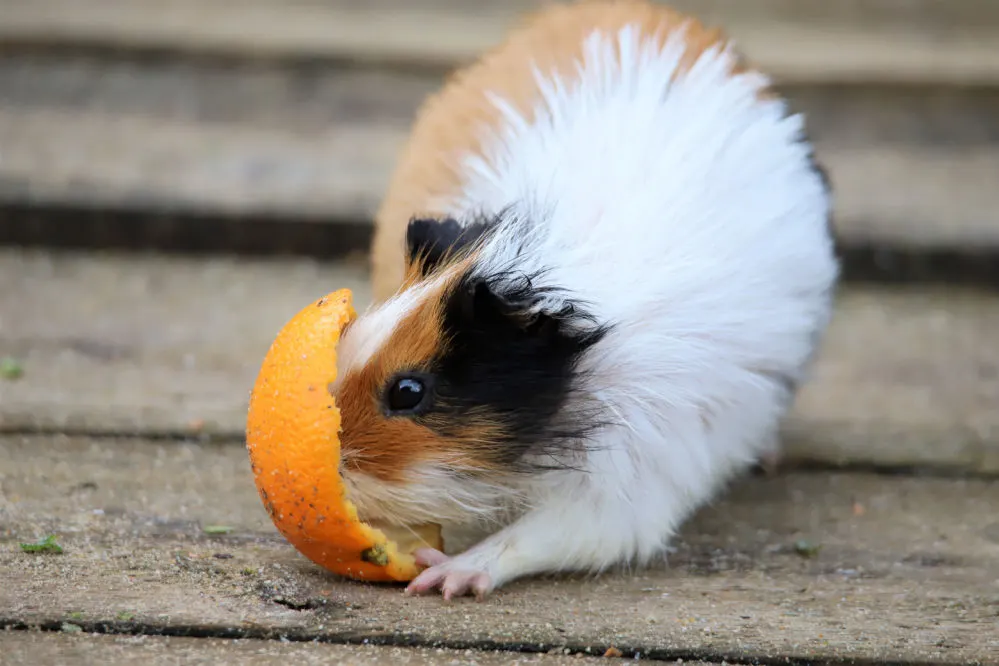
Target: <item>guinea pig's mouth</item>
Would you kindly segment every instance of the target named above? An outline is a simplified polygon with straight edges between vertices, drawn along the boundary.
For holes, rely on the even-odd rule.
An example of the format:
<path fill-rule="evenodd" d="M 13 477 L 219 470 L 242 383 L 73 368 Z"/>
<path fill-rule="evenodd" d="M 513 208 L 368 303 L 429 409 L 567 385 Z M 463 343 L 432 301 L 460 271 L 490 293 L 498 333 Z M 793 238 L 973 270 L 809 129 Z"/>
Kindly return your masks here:
<path fill-rule="evenodd" d="M 377 479 L 354 468 L 348 463 L 341 464 L 340 473 L 347 495 L 347 499 L 353 503 L 361 520 L 370 524 L 380 524 L 400 526 L 430 522 L 434 522 L 434 518 L 429 511 L 416 509 L 412 501 L 407 501 L 407 489 Z"/>
<path fill-rule="evenodd" d="M 443 543 L 440 523 L 423 516 L 418 517 L 411 514 L 404 503 L 392 498 L 398 494 L 387 490 L 390 486 L 358 471 L 349 472 L 341 461 L 340 474 L 346 490 L 347 498 L 354 506 L 361 521 L 384 533 L 386 537 L 395 543 L 401 552 L 412 553 L 415 549 L 427 547 L 443 550 Z"/>
<path fill-rule="evenodd" d="M 387 482 L 347 466 L 341 473 L 348 499 L 355 505 L 360 519 L 366 523 L 387 525 L 420 531 L 426 524 L 476 524 L 499 525 L 523 510 L 527 499 L 522 489 L 502 478 L 454 474 L 454 470 L 446 466 L 429 463 L 407 470 L 405 481 L 399 483 Z"/>
<path fill-rule="evenodd" d="M 405 525 L 401 526 L 374 520 L 365 522 L 372 527 L 381 531 L 392 541 L 393 541 L 401 552 L 410 553 L 419 548 L 433 548 L 439 550 L 443 550 L 442 528 L 440 524 L 428 523 L 417 525 Z"/>

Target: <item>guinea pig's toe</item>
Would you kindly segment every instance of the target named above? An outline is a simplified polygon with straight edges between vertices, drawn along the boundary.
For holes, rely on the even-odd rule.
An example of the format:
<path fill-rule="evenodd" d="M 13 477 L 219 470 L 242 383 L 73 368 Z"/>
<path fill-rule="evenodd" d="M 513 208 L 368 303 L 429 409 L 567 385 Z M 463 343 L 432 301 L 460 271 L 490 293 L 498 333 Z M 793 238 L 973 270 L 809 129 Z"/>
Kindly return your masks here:
<path fill-rule="evenodd" d="M 405 591 L 407 595 L 418 594 L 423 594 L 432 590 L 442 583 L 448 573 L 439 565 L 430 567 L 422 572 L 409 583 Z"/>
<path fill-rule="evenodd" d="M 472 582 L 471 588 L 474 593 L 477 600 L 482 601 L 493 589 L 492 581 L 489 575 L 485 573 L 480 573 L 475 576 Z"/>
<path fill-rule="evenodd" d="M 445 600 L 470 594 L 481 600 L 493 589 L 490 575 L 482 570 L 460 568 L 460 561 L 457 567 L 454 560 L 436 551 L 428 551 L 417 559 L 430 564 L 429 568 L 422 572 L 410 582 L 406 589 L 406 594 L 422 594 L 439 587 Z"/>
<path fill-rule="evenodd" d="M 487 573 L 474 571 L 453 571 L 448 573 L 442 586 L 442 592 L 445 600 L 449 600 L 453 597 L 472 593 L 477 599 L 482 600 L 491 588 L 490 578 Z"/>

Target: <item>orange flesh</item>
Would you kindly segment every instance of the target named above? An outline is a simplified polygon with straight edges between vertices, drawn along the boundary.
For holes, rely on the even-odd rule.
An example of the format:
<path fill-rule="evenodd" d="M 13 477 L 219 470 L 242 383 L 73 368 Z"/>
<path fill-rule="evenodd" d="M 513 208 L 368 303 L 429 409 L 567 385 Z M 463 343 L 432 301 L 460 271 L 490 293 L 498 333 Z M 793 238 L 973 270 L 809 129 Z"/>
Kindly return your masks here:
<path fill-rule="evenodd" d="M 264 505 L 277 529 L 297 550 L 317 564 L 344 577 L 373 581 L 408 581 L 421 571 L 410 552 L 421 545 L 443 549 L 439 525 L 377 528 L 359 520 L 354 506 L 349 500 L 339 472 L 341 415 L 328 388 L 336 377 L 336 345 L 345 326 L 356 317 L 350 290 L 340 289 L 301 309 L 281 330 L 266 355 L 251 394 L 246 428 L 247 446 L 256 485 Z"/>

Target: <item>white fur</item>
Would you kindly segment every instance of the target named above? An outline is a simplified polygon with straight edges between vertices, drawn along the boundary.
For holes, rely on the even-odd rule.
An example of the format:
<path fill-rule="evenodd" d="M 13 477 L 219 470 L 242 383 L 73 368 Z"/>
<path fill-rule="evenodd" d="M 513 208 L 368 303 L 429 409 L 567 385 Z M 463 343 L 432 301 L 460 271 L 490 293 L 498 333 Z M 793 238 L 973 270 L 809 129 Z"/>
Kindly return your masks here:
<path fill-rule="evenodd" d="M 583 366 L 592 373 L 585 392 L 604 406 L 617 422 L 601 431 L 583 471 L 545 472 L 526 490 L 532 508 L 481 543 L 436 568 L 464 575 L 486 573 L 493 587 L 527 574 L 567 569 L 598 570 L 633 559 L 643 563 L 661 552 L 681 522 L 739 472 L 776 447 L 778 426 L 790 400 L 789 385 L 801 380 L 830 314 L 832 291 L 838 272 L 827 227 L 829 200 L 808 159 L 809 146 L 800 141 L 801 118 L 785 116 L 784 102 L 757 98 L 764 79 L 756 75 L 729 76 L 732 54 L 721 50 L 706 51 L 687 75 L 670 84 L 684 49 L 683 33 L 674 33 L 663 50 L 631 28 L 619 32 L 620 62 L 609 34 L 589 38 L 577 80 L 562 80 L 536 72 L 543 98 L 530 123 L 497 98 L 506 120 L 484 154 L 466 156 L 464 189 L 449 211 L 460 220 L 505 211 L 531 221 L 529 233 L 517 226 L 517 243 L 500 234 L 484 247 L 481 263 L 485 270 L 546 271 L 540 285 L 556 285 L 582 301 L 601 323 L 613 324 L 612 332 L 589 352 Z"/>
<path fill-rule="evenodd" d="M 422 464 L 406 471 L 406 481 L 402 484 L 386 484 L 368 475 L 354 471 L 343 474 L 349 495 L 364 517 L 373 517 L 398 525 L 429 523 L 481 523 L 495 527 L 504 514 L 515 509 L 524 497 L 513 490 L 513 481 L 508 479 L 487 480 L 480 477 L 472 477 L 461 485 L 453 483 L 454 472 L 463 471 L 460 466 L 443 460 L 433 464 Z"/>

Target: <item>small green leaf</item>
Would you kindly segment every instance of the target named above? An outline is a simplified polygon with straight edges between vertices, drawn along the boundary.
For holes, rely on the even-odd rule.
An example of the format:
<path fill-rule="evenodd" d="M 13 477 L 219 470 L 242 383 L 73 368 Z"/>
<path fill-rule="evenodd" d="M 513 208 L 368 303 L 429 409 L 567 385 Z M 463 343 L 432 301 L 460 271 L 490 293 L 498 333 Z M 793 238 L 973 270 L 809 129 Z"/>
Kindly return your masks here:
<path fill-rule="evenodd" d="M 11 357 L 5 357 L 0 360 L 0 377 L 7 380 L 15 380 L 19 378 L 23 375 L 23 368 L 19 361 Z"/>
<path fill-rule="evenodd" d="M 116 618 L 117 620 L 126 622 L 132 620 L 134 617 L 134 613 L 124 610 L 117 613 Z"/>
<path fill-rule="evenodd" d="M 75 611 L 67 614 L 68 619 L 73 620 L 83 620 L 85 614 L 81 611 Z"/>
<path fill-rule="evenodd" d="M 203 527 L 203 533 L 211 535 L 218 535 L 227 534 L 231 532 L 233 528 L 229 526 L 219 525 L 210 525 Z"/>
<path fill-rule="evenodd" d="M 55 541 L 56 535 L 50 535 L 43 540 L 35 543 L 19 543 L 22 552 L 28 553 L 37 552 L 54 553 L 59 554 L 63 553 L 63 549 Z"/>
<path fill-rule="evenodd" d="M 816 556 L 821 548 L 821 546 L 813 544 L 806 540 L 802 539 L 795 542 L 794 547 L 796 553 L 802 557 L 811 558 Z"/>

